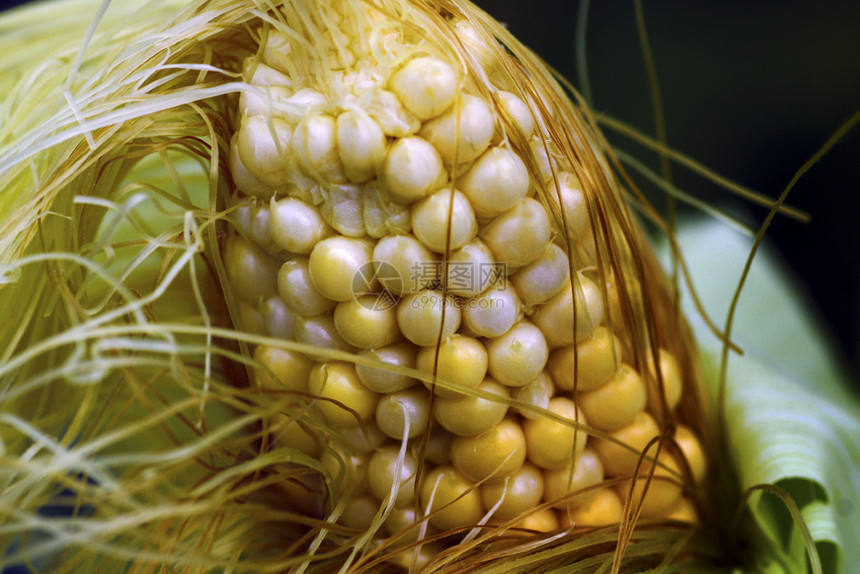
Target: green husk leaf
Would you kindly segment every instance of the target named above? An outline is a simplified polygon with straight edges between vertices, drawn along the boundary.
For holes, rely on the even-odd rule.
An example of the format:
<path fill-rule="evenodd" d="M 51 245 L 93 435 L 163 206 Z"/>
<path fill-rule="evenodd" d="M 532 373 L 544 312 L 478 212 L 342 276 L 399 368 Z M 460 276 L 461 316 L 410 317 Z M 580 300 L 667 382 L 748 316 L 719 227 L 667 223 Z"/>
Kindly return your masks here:
<path fill-rule="evenodd" d="M 732 338 L 745 351 L 743 356 L 731 355 L 728 366 L 726 397 L 726 431 L 731 455 L 743 490 L 759 484 L 773 484 L 785 490 L 797 504 L 817 546 L 824 572 L 841 572 L 860 561 L 860 548 L 853 542 L 860 538 L 860 527 L 855 516 L 860 494 L 860 449 L 855 438 L 860 435 L 860 403 L 850 387 L 830 334 L 824 329 L 803 291 L 772 252 L 765 248 L 754 263 L 739 302 Z M 683 223 L 678 234 L 699 295 L 715 317 L 725 316 L 752 242 L 713 220 Z M 809 572 L 804 541 L 783 503 L 770 494 L 759 492 L 750 495 L 748 513 L 758 533 L 748 529 L 736 534 L 755 547 L 753 571 L 780 571 L 785 566 L 775 556 L 787 557 L 792 572 Z M 687 310 L 702 347 L 716 372 L 721 345 L 691 309 Z"/>

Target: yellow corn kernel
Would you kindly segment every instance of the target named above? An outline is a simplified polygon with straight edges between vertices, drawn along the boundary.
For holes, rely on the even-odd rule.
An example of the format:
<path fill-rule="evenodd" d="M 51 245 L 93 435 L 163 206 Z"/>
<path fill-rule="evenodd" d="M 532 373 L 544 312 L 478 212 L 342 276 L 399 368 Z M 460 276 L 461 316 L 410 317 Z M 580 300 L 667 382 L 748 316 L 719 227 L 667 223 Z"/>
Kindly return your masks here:
<path fill-rule="evenodd" d="M 406 506 L 413 503 L 415 490 L 414 488 L 417 466 L 415 459 L 407 452 L 401 459 L 398 447 L 386 446 L 380 448 L 373 453 L 369 460 L 367 469 L 370 491 L 382 502 L 393 493 L 392 487 L 396 484 L 397 492 L 395 499 L 395 504 L 400 507 Z"/>
<path fill-rule="evenodd" d="M 632 367 L 622 364 L 613 376 L 597 388 L 580 394 L 578 398 L 579 403 L 591 425 L 602 430 L 609 431 L 617 429 L 631 423 L 636 415 L 646 409 L 647 395 L 644 382 Z"/>
<path fill-rule="evenodd" d="M 477 524 L 483 515 L 484 511 L 480 490 L 467 478 L 452 466 L 439 466 L 427 473 L 424 477 L 420 489 L 420 498 L 422 506 L 430 515 L 430 523 L 440 529 L 445 530 Z"/>
<path fill-rule="evenodd" d="M 475 436 L 456 436 L 451 443 L 451 459 L 454 467 L 466 476 L 476 482 L 489 478 L 493 480 L 500 480 L 511 475 L 521 468 L 526 458 L 526 440 L 520 425 L 515 419 L 508 418 Z"/>
<path fill-rule="evenodd" d="M 488 364 L 487 351 L 482 343 L 477 339 L 461 335 L 455 335 L 444 340 L 440 345 L 421 349 L 418 353 L 416 360 L 416 368 L 427 373 L 433 373 L 440 379 L 454 383 L 466 388 L 476 388 L 481 384 L 487 372 Z M 431 382 L 424 381 L 425 386 L 432 389 L 439 395 L 443 397 L 454 397 L 462 394 L 457 390 L 444 388 Z"/>
<path fill-rule="evenodd" d="M 482 497 L 485 508 L 495 510 L 494 517 L 501 518 L 512 518 L 525 513 L 539 504 L 544 492 L 544 479 L 540 469 L 526 462 L 522 467 L 508 476 L 498 480 L 489 481 L 482 486 Z"/>
<path fill-rule="evenodd" d="M 578 507 L 568 510 L 559 512 L 560 524 L 564 527 L 600 527 L 619 523 L 623 515 L 623 506 L 621 500 L 614 490 L 610 488 L 602 488 L 592 497 Z"/>
<path fill-rule="evenodd" d="M 548 410 L 561 418 L 564 422 L 544 417 L 532 419 L 527 419 L 522 423 L 526 439 L 528 459 L 537 466 L 547 469 L 561 468 L 582 454 L 586 444 L 587 434 L 581 429 L 577 429 L 576 424 L 582 425 L 587 424 L 584 415 L 573 401 L 563 397 L 557 397 L 550 400 Z"/>
<path fill-rule="evenodd" d="M 563 509 L 570 509 L 583 504 L 598 492 L 592 488 L 601 484 L 604 478 L 603 466 L 601 460 L 591 448 L 586 448 L 579 457 L 567 463 L 564 467 L 552 469 L 543 469 L 543 475 L 544 491 L 543 500 L 553 504 L 555 508 Z"/>
<path fill-rule="evenodd" d="M 444 429 L 456 435 L 465 436 L 473 436 L 479 434 L 500 423 L 505 416 L 508 409 L 507 405 L 500 401 L 482 398 L 478 396 L 462 394 L 454 397 L 438 396 L 435 400 L 433 407 L 433 413 L 436 420 Z M 485 378 L 478 386 L 477 390 L 504 398 L 510 397 L 508 388 L 489 378 Z"/>
<path fill-rule="evenodd" d="M 549 352 L 543 335 L 537 327 L 527 321 L 522 321 L 503 334 L 488 341 L 487 350 L 489 361 L 489 372 L 492 377 L 503 384 L 513 387 L 520 387 L 528 384 L 535 380 L 545 367 Z"/>
<path fill-rule="evenodd" d="M 308 390 L 319 397 L 318 406 L 320 410 L 331 424 L 342 426 L 351 426 L 370 419 L 374 413 L 379 396 L 362 385 L 353 366 L 347 363 L 331 362 L 317 365 L 311 371 L 308 382 Z"/>
<path fill-rule="evenodd" d="M 548 357 L 547 368 L 558 388 L 565 391 L 588 391 L 597 387 L 609 380 L 617 372 L 621 359 L 620 341 L 606 327 L 599 327 L 593 336 L 576 344 L 554 349 Z"/>
<path fill-rule="evenodd" d="M 430 406 L 430 396 L 428 391 L 422 387 L 417 386 L 384 395 L 379 399 L 376 407 L 375 416 L 376 423 L 382 432 L 393 439 L 400 440 L 404 437 L 413 438 L 421 435 L 425 432 L 431 415 Z"/>

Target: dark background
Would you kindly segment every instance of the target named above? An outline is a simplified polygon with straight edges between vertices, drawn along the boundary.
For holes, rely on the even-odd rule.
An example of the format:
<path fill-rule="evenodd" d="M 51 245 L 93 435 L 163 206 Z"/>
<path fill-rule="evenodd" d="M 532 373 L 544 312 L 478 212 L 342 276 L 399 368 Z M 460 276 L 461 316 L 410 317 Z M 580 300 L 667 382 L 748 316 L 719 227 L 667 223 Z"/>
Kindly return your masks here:
<path fill-rule="evenodd" d="M 842 123 L 860 109 L 860 2 L 836 2 L 741 0 L 645 1 L 644 15 L 663 100 L 668 144 L 733 180 L 775 198 L 782 192 L 792 177 Z M 859 125 L 799 181 L 787 201 L 812 216 L 809 225 L 778 216 L 767 233 L 788 265 L 799 276 L 837 338 L 853 379 L 860 386 L 860 135 Z M 595 111 L 619 118 L 649 134 L 655 134 L 648 79 L 637 28 L 633 1 L 592 1 L 587 28 L 587 58 Z M 579 2 L 568 0 L 480 0 L 476 1 L 573 83 L 578 84 L 575 60 L 575 29 Z M 672 173 L 678 186 L 757 226 L 767 214 L 766 209 L 736 203 L 710 183 L 676 166 Z M 608 138 L 658 169 L 657 157 L 606 130 Z"/>
<path fill-rule="evenodd" d="M 663 98 L 669 144 L 733 180 L 776 198 L 797 170 L 860 105 L 860 1 L 820 2 L 793 0 L 665 0 L 644 2 L 644 13 Z M 809 225 L 778 216 L 768 233 L 787 262 L 803 282 L 837 338 L 855 380 L 860 367 L 860 129 L 854 130 L 801 179 L 787 201 L 812 215 Z M 595 110 L 621 119 L 647 133 L 654 133 L 650 93 L 637 30 L 633 1 L 597 0 L 592 3 L 587 30 L 588 62 Z M 481 0 L 477 3 L 507 25 L 525 43 L 576 84 L 574 42 L 578 2 L 574 0 Z M 756 225 L 766 214 L 765 209 L 731 204 L 726 193 L 682 169 L 673 169 L 678 186 Z M 607 132 L 613 142 L 625 147 L 656 169 L 657 157 Z M 0 0 L 0 8 L 19 4 L 21 0 Z"/>

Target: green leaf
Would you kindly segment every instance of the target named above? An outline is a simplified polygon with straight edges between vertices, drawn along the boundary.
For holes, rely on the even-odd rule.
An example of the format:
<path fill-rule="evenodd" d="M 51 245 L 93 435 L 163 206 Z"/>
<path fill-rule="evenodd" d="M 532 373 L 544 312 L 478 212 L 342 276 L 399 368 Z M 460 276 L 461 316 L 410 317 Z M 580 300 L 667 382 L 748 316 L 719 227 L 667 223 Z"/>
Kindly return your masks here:
<path fill-rule="evenodd" d="M 811 307 L 809 298 L 771 250 L 759 250 L 740 299 L 731 339 L 745 351 L 743 357 L 732 353 L 728 364 L 726 398 L 726 429 L 729 448 L 742 490 L 761 484 L 773 484 L 788 492 L 798 506 L 815 542 L 825 573 L 837 573 L 860 561 L 860 521 L 856 520 L 860 502 L 860 402 L 850 385 L 832 339 Z M 697 290 L 712 318 L 723 324 L 752 242 L 716 222 L 703 220 L 685 223 L 677 233 Z M 788 566 L 791 572 L 810 572 L 804 540 L 782 500 L 770 494 L 758 491 L 750 496 L 748 515 L 763 535 L 752 540 L 752 569 L 778 572 Z M 706 327 L 685 296 L 685 308 L 704 354 L 711 360 L 714 372 L 718 370 L 721 344 Z M 716 396 L 716 380 L 711 393 Z"/>

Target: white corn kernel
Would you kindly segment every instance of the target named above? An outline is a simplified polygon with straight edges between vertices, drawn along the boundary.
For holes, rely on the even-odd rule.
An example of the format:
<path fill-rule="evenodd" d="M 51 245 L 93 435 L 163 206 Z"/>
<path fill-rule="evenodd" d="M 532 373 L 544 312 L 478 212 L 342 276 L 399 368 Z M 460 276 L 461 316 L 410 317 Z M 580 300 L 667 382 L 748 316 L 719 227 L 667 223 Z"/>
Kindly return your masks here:
<path fill-rule="evenodd" d="M 474 239 L 451 253 L 445 266 L 446 280 L 445 287 L 451 293 L 465 297 L 471 297 L 476 296 L 504 278 L 504 266 L 495 263 L 493 256 L 488 247 L 478 239 Z"/>
<path fill-rule="evenodd" d="M 595 437 L 589 444 L 595 449 L 602 461 L 607 475 L 612 476 L 632 475 L 640 459 L 640 455 L 651 440 L 660 435 L 660 429 L 651 415 L 646 412 L 639 412 L 629 425 L 613 431 L 608 434 L 618 442 Z M 656 447 L 652 447 L 647 453 L 652 457 L 656 454 Z"/>
<path fill-rule="evenodd" d="M 381 393 L 389 393 L 402 390 L 418 383 L 417 379 L 388 369 L 383 366 L 377 367 L 366 366 L 362 364 L 356 364 L 356 371 L 360 379 L 369 389 Z M 391 345 L 370 349 L 362 350 L 358 356 L 375 360 L 388 365 L 405 368 L 414 368 L 418 349 L 414 344 L 407 342 L 399 342 Z"/>
<path fill-rule="evenodd" d="M 579 393 L 577 397 L 578 403 L 587 417 L 591 425 L 601 430 L 612 431 L 631 423 L 637 414 L 645 410 L 647 399 L 647 392 L 644 383 L 638 373 L 631 366 L 622 364 L 611 378 L 596 388 L 591 390 Z"/>
<path fill-rule="evenodd" d="M 384 283 L 383 287 L 396 296 L 400 296 L 417 292 L 427 288 L 437 281 L 440 265 L 439 256 L 431 251 L 412 235 L 392 235 L 379 240 L 373 250 L 373 259 L 376 263 L 378 274 Z M 391 269 L 384 267 L 382 263 L 390 265 L 394 272 L 392 277 L 387 276 Z"/>
<path fill-rule="evenodd" d="M 295 449 L 309 456 L 316 458 L 320 456 L 322 452 L 322 445 L 317 436 L 311 432 L 308 432 L 296 419 L 280 413 L 276 413 L 270 420 L 271 441 L 274 448 L 286 447 Z"/>
<path fill-rule="evenodd" d="M 582 491 L 598 485 L 604 480 L 604 472 L 603 465 L 598 455 L 591 448 L 585 448 L 580 456 L 563 467 L 543 470 L 544 486 L 544 501 L 550 503 L 556 508 L 564 510 L 571 510 L 583 504 L 595 496 L 598 490 Z"/>
<path fill-rule="evenodd" d="M 453 28 L 456 35 L 459 40 L 476 59 L 476 63 L 483 69 L 483 72 L 489 75 L 496 70 L 499 63 L 497 56 L 492 52 L 492 48 L 487 43 L 496 41 L 491 37 L 486 37 L 480 33 L 472 23 L 467 20 L 457 20 L 453 22 Z"/>
<path fill-rule="evenodd" d="M 307 392 L 307 381 L 310 371 L 314 364 L 308 357 L 295 351 L 264 345 L 258 345 L 254 351 L 254 359 L 263 365 L 255 370 L 260 386 L 271 389 L 277 389 L 303 392 Z"/>
<path fill-rule="evenodd" d="M 320 114 L 311 114 L 304 117 L 296 127 L 293 137 L 293 144 L 294 152 L 299 164 L 313 177 L 324 183 L 344 183 L 348 182 L 337 148 L 337 127 L 336 122 L 331 116 Z"/>
<path fill-rule="evenodd" d="M 487 149 L 492 139 L 494 128 L 494 115 L 484 99 L 464 93 L 444 114 L 425 123 L 419 134 L 433 145 L 438 151 L 446 165 L 461 164 L 473 161 Z"/>
<path fill-rule="evenodd" d="M 386 138 L 379 124 L 362 111 L 351 109 L 340 114 L 337 119 L 336 126 L 337 149 L 347 177 L 354 183 L 363 183 L 375 177 L 377 166 L 381 165 L 385 150 Z"/>
<path fill-rule="evenodd" d="M 561 520 L 561 526 L 566 528 L 575 526 L 586 527 L 604 527 L 621 523 L 623 516 L 623 503 L 616 490 L 612 488 L 605 487 L 598 490 L 584 502 L 564 512 L 559 513 Z"/>
<path fill-rule="evenodd" d="M 432 57 L 419 57 L 409 61 L 390 78 L 389 89 L 398 96 L 403 105 L 411 112 L 421 120 L 426 120 L 437 116 L 446 110 L 454 101 L 457 91 L 459 82 L 455 70 L 447 63 Z"/>
<path fill-rule="evenodd" d="M 473 526 L 479 522 L 485 513 L 481 497 L 480 488 L 476 488 L 473 481 L 468 478 L 452 466 L 439 466 L 426 473 L 420 486 L 420 501 L 427 514 L 433 514 L 429 519 L 431 525 L 444 531 L 449 529 Z M 412 568 L 412 561 L 405 561 L 404 568 Z"/>
<path fill-rule="evenodd" d="M 231 178 L 237 189 L 247 195 L 268 200 L 276 193 L 274 187 L 266 183 L 250 172 L 243 162 L 239 153 L 238 140 L 238 132 L 231 137 L 229 162 Z"/>
<path fill-rule="evenodd" d="M 474 338 L 457 334 L 445 339 L 437 346 L 427 347 L 420 349 L 416 358 L 416 368 L 427 373 L 433 374 L 440 379 L 468 388 L 476 388 L 483 382 L 487 372 L 488 362 L 487 351 L 482 342 Z M 447 388 L 424 380 L 424 385 L 441 397 L 453 397 L 462 395 L 456 390 Z"/>
<path fill-rule="evenodd" d="M 458 187 L 468 198 L 478 218 L 494 217 L 513 207 L 526 196 L 529 185 L 529 175 L 526 167 L 518 155 L 508 149 L 497 147 L 489 150 L 479 157 L 458 183 Z"/>
<path fill-rule="evenodd" d="M 509 331 L 521 316 L 520 305 L 515 293 L 512 289 L 503 289 L 496 287 L 492 287 L 465 303 L 462 313 L 462 319 L 464 326 L 474 333 L 482 337 L 493 338 L 498 337 Z"/>
<path fill-rule="evenodd" d="M 287 87 L 258 87 L 257 90 L 246 90 L 241 93 L 239 103 L 239 109 L 243 116 L 261 115 L 265 117 L 279 117 L 282 112 L 280 105 L 287 100 L 292 95 L 292 91 Z"/>
<path fill-rule="evenodd" d="M 535 135 L 529 142 L 530 150 L 538 171 L 536 179 L 539 181 L 549 181 L 559 169 L 558 160 L 560 154 L 551 140 L 546 140 Z"/>
<path fill-rule="evenodd" d="M 349 450 L 357 455 L 369 455 L 379 449 L 386 442 L 387 438 L 379 429 L 375 423 L 372 421 L 366 421 L 363 425 L 341 429 L 338 436 L 343 439 L 345 445 Z"/>
<path fill-rule="evenodd" d="M 377 305 L 377 297 L 373 295 L 364 295 L 338 304 L 334 311 L 334 322 L 339 334 L 350 344 L 361 349 L 377 348 L 391 344 L 402 338 L 396 323 L 395 307 Z"/>
<path fill-rule="evenodd" d="M 234 236 L 226 243 L 224 260 L 226 271 L 231 280 L 232 286 L 238 297 L 253 304 L 255 310 L 259 301 L 278 293 L 276 279 L 278 267 L 277 261 L 240 236 Z"/>
<path fill-rule="evenodd" d="M 482 230 L 481 238 L 492 252 L 496 260 L 513 268 L 524 266 L 536 260 L 544 251 L 550 239 L 551 229 L 546 210 L 538 201 L 527 197 L 495 219 Z"/>
<path fill-rule="evenodd" d="M 384 434 L 396 440 L 401 440 L 405 437 L 414 438 L 424 434 L 430 419 L 430 393 L 422 386 L 416 386 L 382 396 L 377 404 L 375 418 L 377 424 Z"/>
<path fill-rule="evenodd" d="M 262 116 L 243 117 L 237 137 L 237 145 L 239 156 L 249 172 L 261 181 L 273 187 L 284 186 L 289 183 L 291 141 L 293 136 L 292 130 L 286 122 L 279 118 L 272 118 L 268 120 Z"/>
<path fill-rule="evenodd" d="M 606 327 L 598 327 L 592 336 L 574 344 L 554 349 L 548 359 L 547 368 L 559 390 L 564 391 L 587 391 L 596 388 L 611 378 L 617 372 L 621 359 L 622 352 L 620 340 Z M 576 385 L 574 385 L 574 373 L 576 377 Z"/>
<path fill-rule="evenodd" d="M 553 243 L 548 243 L 545 249 L 536 260 L 512 274 L 508 279 L 518 293 L 521 301 L 527 306 L 537 305 L 545 302 L 561 291 L 567 283 L 570 276 L 570 262 L 564 249 Z"/>
<path fill-rule="evenodd" d="M 527 321 L 522 321 L 500 336 L 489 340 L 487 346 L 489 357 L 489 371 L 491 376 L 502 384 L 513 387 L 520 387 L 528 384 L 538 377 L 546 364 L 549 351 L 543 335 L 537 327 Z"/>
<path fill-rule="evenodd" d="M 519 131 L 523 137 L 528 138 L 534 130 L 534 120 L 531 110 L 519 97 L 512 93 L 504 91 L 500 91 L 496 93 L 502 111 Z"/>
<path fill-rule="evenodd" d="M 425 455 L 425 459 L 437 465 L 443 465 L 450 464 L 450 445 L 454 435 L 439 426 L 433 426 L 427 439 L 426 450 L 423 451 Z M 420 452 L 420 445 L 412 450 L 413 454 Z"/>
<path fill-rule="evenodd" d="M 282 248 L 274 240 L 270 231 L 270 210 L 268 204 L 253 197 L 238 206 L 233 213 L 238 229 L 242 231 L 246 237 L 269 254 L 277 254 Z"/>
<path fill-rule="evenodd" d="M 646 518 L 655 518 L 664 516 L 681 496 L 682 492 L 681 478 L 682 474 L 677 458 L 667 450 L 662 450 L 659 457 L 659 463 L 654 470 L 652 480 L 648 483 L 647 476 L 653 463 L 649 462 L 645 463 L 640 467 L 638 476 L 634 485 L 631 480 L 624 480 L 614 487 L 621 500 L 631 499 L 633 505 L 641 506 L 641 517 Z M 653 449 L 648 452 L 653 456 L 657 451 Z"/>
<path fill-rule="evenodd" d="M 359 495 L 366 494 L 368 490 L 367 477 L 367 464 L 369 457 L 356 454 L 348 453 L 339 445 L 332 445 L 325 448 L 318 461 L 322 467 L 339 487 L 353 495 Z"/>
<path fill-rule="evenodd" d="M 664 519 L 692 524 L 696 524 L 699 520 L 695 504 L 688 498 L 682 495 L 674 504 L 667 508 L 663 517 Z"/>
<path fill-rule="evenodd" d="M 292 90 L 293 82 L 289 76 L 271 67 L 263 62 L 256 60 L 253 56 L 249 56 L 243 62 L 243 77 L 248 83 L 258 87 L 275 87 L 286 88 Z M 253 67 L 253 74 L 250 73 Z"/>
<path fill-rule="evenodd" d="M 286 340 L 294 339 L 295 335 L 295 322 L 296 316 L 284 303 L 279 296 L 271 296 L 260 304 L 260 311 L 264 318 L 267 332 L 270 336 Z"/>
<path fill-rule="evenodd" d="M 334 308 L 335 302 L 325 297 L 315 286 L 310 275 L 307 257 L 297 257 L 282 263 L 277 275 L 277 285 L 280 298 L 289 310 L 299 316 L 309 317 L 326 313 Z"/>
<path fill-rule="evenodd" d="M 411 203 L 424 198 L 429 194 L 443 185 L 447 180 L 447 174 L 443 166 L 442 159 L 437 150 L 426 140 L 417 136 L 410 136 L 398 140 L 390 146 L 384 161 L 383 172 L 384 183 L 393 200 L 402 203 Z"/>
<path fill-rule="evenodd" d="M 342 512 L 337 521 L 344 526 L 359 532 L 367 531 L 371 527 L 374 517 L 379 510 L 379 505 L 373 498 L 365 494 L 360 494 L 352 491 L 351 496 L 349 496 Z"/>
<path fill-rule="evenodd" d="M 397 306 L 397 322 L 401 332 L 409 340 L 417 345 L 426 347 L 436 344 L 439 339 L 444 340 L 454 334 L 460 326 L 461 316 L 461 311 L 455 304 L 454 299 L 436 290 L 424 290 L 405 296 Z"/>
<path fill-rule="evenodd" d="M 576 424 L 587 425 L 586 417 L 573 401 L 564 397 L 551 398 L 548 410 L 567 420 L 569 425 L 545 416 L 533 419 L 524 419 L 523 428 L 525 434 L 529 461 L 539 467 L 546 469 L 563 468 L 581 455 L 585 447 L 588 436 L 585 430 L 576 428 Z"/>
<path fill-rule="evenodd" d="M 343 339 L 337 330 L 332 314 L 328 313 L 311 317 L 297 317 L 296 324 L 296 341 L 311 346 L 316 349 L 333 350 L 351 353 L 355 352 L 356 348 Z M 315 354 L 310 358 L 321 361 L 327 360 Z"/>
<path fill-rule="evenodd" d="M 495 508 L 494 518 L 510 519 L 531 511 L 538 506 L 543 495 L 544 487 L 543 473 L 530 463 L 525 463 L 521 468 L 503 480 L 495 480 L 489 481 L 483 486 L 482 495 L 485 507 L 489 509 Z"/>
<path fill-rule="evenodd" d="M 297 91 L 286 100 L 277 102 L 279 111 L 278 115 L 282 117 L 292 124 L 297 124 L 300 120 L 313 111 L 323 107 L 327 104 L 328 100 L 323 94 L 318 91 L 308 88 L 304 88 Z"/>
<path fill-rule="evenodd" d="M 308 254 L 318 242 L 331 232 L 317 208 L 298 199 L 288 197 L 280 200 L 272 199 L 270 210 L 269 225 L 271 236 L 276 244 L 290 253 L 301 254 Z"/>
<path fill-rule="evenodd" d="M 268 32 L 266 44 L 262 54 L 263 62 L 279 71 L 288 72 L 292 67 L 291 57 L 292 51 L 290 41 L 288 36 L 284 33 L 278 30 L 273 29 Z"/>
<path fill-rule="evenodd" d="M 483 392 L 498 396 L 499 400 L 487 399 L 473 395 L 437 396 L 434 401 L 433 410 L 434 417 L 443 428 L 452 433 L 461 436 L 473 436 L 485 431 L 501 422 L 504 418 L 508 410 L 508 406 L 502 401 L 511 397 L 508 388 L 489 378 L 485 378 L 476 388 Z"/>
<path fill-rule="evenodd" d="M 568 284 L 556 295 L 544 304 L 539 306 L 530 319 L 541 329 L 550 347 L 558 347 L 572 344 L 591 336 L 599 325 L 603 316 L 603 304 L 600 291 L 595 283 L 580 272 L 575 285 Z M 574 307 L 574 292 L 576 301 Z"/>
<path fill-rule="evenodd" d="M 264 317 L 258 306 L 243 300 L 237 301 L 238 313 L 238 317 L 235 326 L 247 332 L 262 335 L 266 335 L 266 325 Z"/>
<path fill-rule="evenodd" d="M 334 301 L 348 301 L 358 294 L 355 288 L 356 276 L 362 268 L 371 262 L 372 254 L 372 245 L 369 241 L 339 236 L 334 236 L 323 240 L 314 247 L 310 255 L 308 265 L 313 283 L 322 295 Z M 373 289 L 374 283 L 361 287 Z"/>
<path fill-rule="evenodd" d="M 680 367 L 673 355 L 664 349 L 659 349 L 659 370 L 662 381 L 662 388 L 665 395 L 666 405 L 670 412 L 677 406 L 681 398 L 683 383 Z M 668 413 L 663 413 L 663 404 L 661 396 L 661 388 L 653 364 L 653 360 L 650 353 L 647 358 L 651 376 L 648 386 L 648 410 L 660 419 Z"/>
<path fill-rule="evenodd" d="M 329 423 L 338 426 L 353 426 L 372 418 L 379 396 L 362 385 L 352 364 L 340 362 L 330 362 L 317 365 L 311 371 L 308 383 L 309 391 L 323 399 L 316 402 L 318 406 Z"/>
<path fill-rule="evenodd" d="M 547 180 L 546 185 L 549 196 L 556 206 L 561 205 L 563 209 L 564 224 L 573 241 L 585 241 L 588 236 L 591 225 L 588 207 L 582 185 L 573 173 L 565 171 L 557 174 L 555 179 Z"/>
<path fill-rule="evenodd" d="M 398 491 L 395 499 L 395 506 L 403 507 L 413 502 L 415 489 L 414 482 L 417 471 L 417 464 L 414 457 L 408 451 L 401 459 L 398 447 L 386 446 L 378 450 L 370 457 L 367 469 L 369 486 L 372 493 L 381 501 L 385 500 L 393 492 L 393 488 L 397 483 Z M 400 469 L 398 478 L 396 475 L 398 465 Z"/>
<path fill-rule="evenodd" d="M 543 409 L 548 409 L 550 400 L 554 396 L 555 390 L 552 379 L 546 370 L 541 372 L 535 380 L 524 386 L 513 388 L 511 395 L 513 399 L 522 404 Z M 540 413 L 527 408 L 517 407 L 516 410 L 520 415 L 526 418 L 533 419 L 544 416 Z"/>
<path fill-rule="evenodd" d="M 522 467 L 526 459 L 526 439 L 519 423 L 513 418 L 506 418 L 497 425 L 477 435 L 465 437 L 459 435 L 453 439 L 451 446 L 451 459 L 454 467 L 471 479 L 477 482 L 488 478 L 495 481 L 512 475 Z"/>
<path fill-rule="evenodd" d="M 458 190 L 447 187 L 438 191 L 412 206 L 412 220 L 413 232 L 418 239 L 431 250 L 438 253 L 444 253 L 455 250 L 472 240 L 478 232 L 478 226 L 474 212 L 466 196 Z"/>
<path fill-rule="evenodd" d="M 704 479 L 707 468 L 707 461 L 702 444 L 690 427 L 683 425 L 678 425 L 676 428 L 674 438 L 689 466 L 695 483 L 700 483 Z"/>

